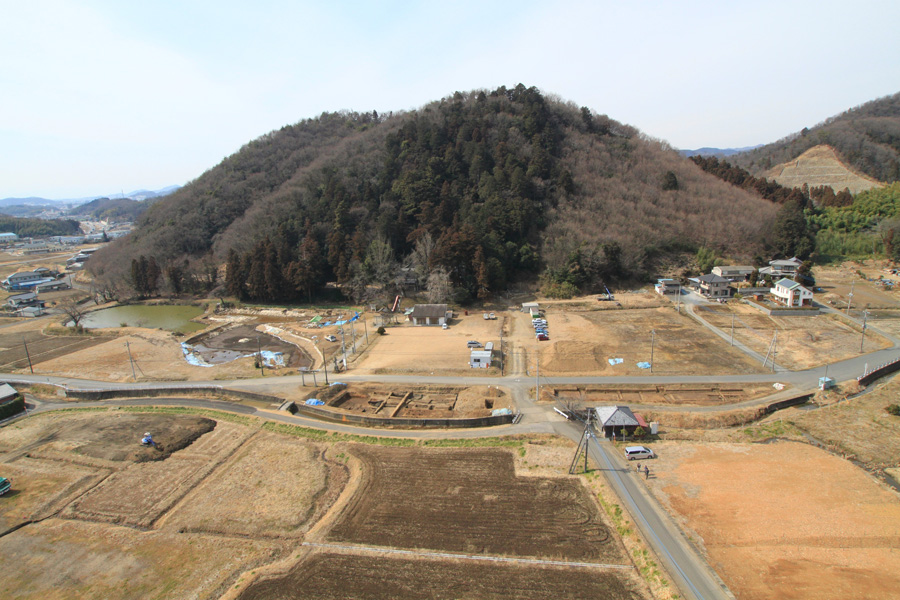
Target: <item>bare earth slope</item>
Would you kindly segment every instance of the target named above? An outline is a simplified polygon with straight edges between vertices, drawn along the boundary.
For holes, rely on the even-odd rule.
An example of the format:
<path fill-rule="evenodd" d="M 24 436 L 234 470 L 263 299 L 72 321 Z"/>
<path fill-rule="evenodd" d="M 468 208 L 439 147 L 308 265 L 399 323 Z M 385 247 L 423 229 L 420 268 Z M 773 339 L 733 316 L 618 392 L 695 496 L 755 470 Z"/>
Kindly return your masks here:
<path fill-rule="evenodd" d="M 837 192 L 846 188 L 853 194 L 884 185 L 875 179 L 853 171 L 838 158 L 834 149 L 827 145 L 818 145 L 806 151 L 794 160 L 777 165 L 765 173 L 766 177 L 775 181 L 785 187 L 802 187 L 805 182 L 809 187 L 830 186 Z"/>

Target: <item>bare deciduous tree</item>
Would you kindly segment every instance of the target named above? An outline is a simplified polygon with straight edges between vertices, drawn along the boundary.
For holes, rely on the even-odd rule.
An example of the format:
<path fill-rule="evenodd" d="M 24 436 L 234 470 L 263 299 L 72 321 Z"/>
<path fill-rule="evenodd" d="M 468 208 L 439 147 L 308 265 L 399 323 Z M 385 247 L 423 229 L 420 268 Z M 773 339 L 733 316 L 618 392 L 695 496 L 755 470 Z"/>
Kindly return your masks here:
<path fill-rule="evenodd" d="M 430 303 L 444 303 L 450 298 L 452 287 L 449 274 L 442 268 L 438 268 L 428 276 L 427 283 L 426 297 Z"/>

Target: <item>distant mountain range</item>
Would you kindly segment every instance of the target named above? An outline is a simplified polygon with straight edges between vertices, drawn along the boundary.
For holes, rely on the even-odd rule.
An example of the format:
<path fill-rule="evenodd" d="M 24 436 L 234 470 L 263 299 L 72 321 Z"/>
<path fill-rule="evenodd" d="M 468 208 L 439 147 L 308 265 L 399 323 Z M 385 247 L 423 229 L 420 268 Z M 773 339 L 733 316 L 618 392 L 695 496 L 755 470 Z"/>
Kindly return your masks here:
<path fill-rule="evenodd" d="M 80 198 L 62 199 L 53 200 L 39 197 L 15 198 L 6 198 L 0 199 L 0 207 L 21 206 L 35 206 L 59 208 L 69 208 L 90 202 L 99 198 L 119 199 L 126 198 L 137 201 L 166 196 L 179 189 L 182 186 L 172 185 L 155 191 L 143 190 L 138 190 L 125 194 L 121 192 L 107 195 L 98 195 Z"/>
<path fill-rule="evenodd" d="M 694 150 L 683 149 L 679 150 L 679 153 L 687 157 L 699 155 L 706 157 L 712 156 L 719 157 L 725 157 L 751 150 L 761 147 L 763 145 L 758 145 L 740 148 L 729 148 L 723 149 L 717 148 L 705 147 Z"/>

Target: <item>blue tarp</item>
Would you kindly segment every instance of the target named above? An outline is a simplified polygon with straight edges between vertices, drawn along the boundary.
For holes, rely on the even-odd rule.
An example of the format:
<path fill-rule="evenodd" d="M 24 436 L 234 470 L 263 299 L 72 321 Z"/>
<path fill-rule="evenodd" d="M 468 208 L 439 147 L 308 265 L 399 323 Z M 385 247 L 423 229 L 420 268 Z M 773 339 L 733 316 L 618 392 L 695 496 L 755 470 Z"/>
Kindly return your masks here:
<path fill-rule="evenodd" d="M 181 343 L 182 350 L 186 361 L 193 366 L 208 367 L 212 367 L 213 365 L 206 363 L 200 356 L 193 354 L 193 347 L 189 344 L 185 343 Z"/>
<path fill-rule="evenodd" d="M 284 366 L 284 358 L 283 353 L 279 352 L 265 351 L 261 351 L 261 355 L 263 363 L 266 367 Z"/>
<path fill-rule="evenodd" d="M 608 363 L 613 366 L 620 364 L 624 362 L 624 359 L 620 358 L 610 358 L 609 360 L 608 358 Z"/>
<path fill-rule="evenodd" d="M 324 402 L 318 399 L 312 398 L 305 400 L 305 405 L 315 406 L 319 406 L 324 405 Z"/>
<path fill-rule="evenodd" d="M 642 369 L 647 369 L 651 368 L 651 364 L 648 362 L 639 362 L 638 361 L 637 366 Z"/>

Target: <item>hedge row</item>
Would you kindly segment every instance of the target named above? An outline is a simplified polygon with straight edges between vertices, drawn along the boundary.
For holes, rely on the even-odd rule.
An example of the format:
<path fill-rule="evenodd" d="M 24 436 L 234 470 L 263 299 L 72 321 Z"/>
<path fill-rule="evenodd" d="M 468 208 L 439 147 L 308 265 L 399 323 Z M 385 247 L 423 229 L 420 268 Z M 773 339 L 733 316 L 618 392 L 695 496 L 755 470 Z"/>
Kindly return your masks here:
<path fill-rule="evenodd" d="M 25 404 L 24 399 L 20 396 L 7 404 L 0 405 L 0 420 L 1 420 L 19 413 L 25 410 Z"/>

